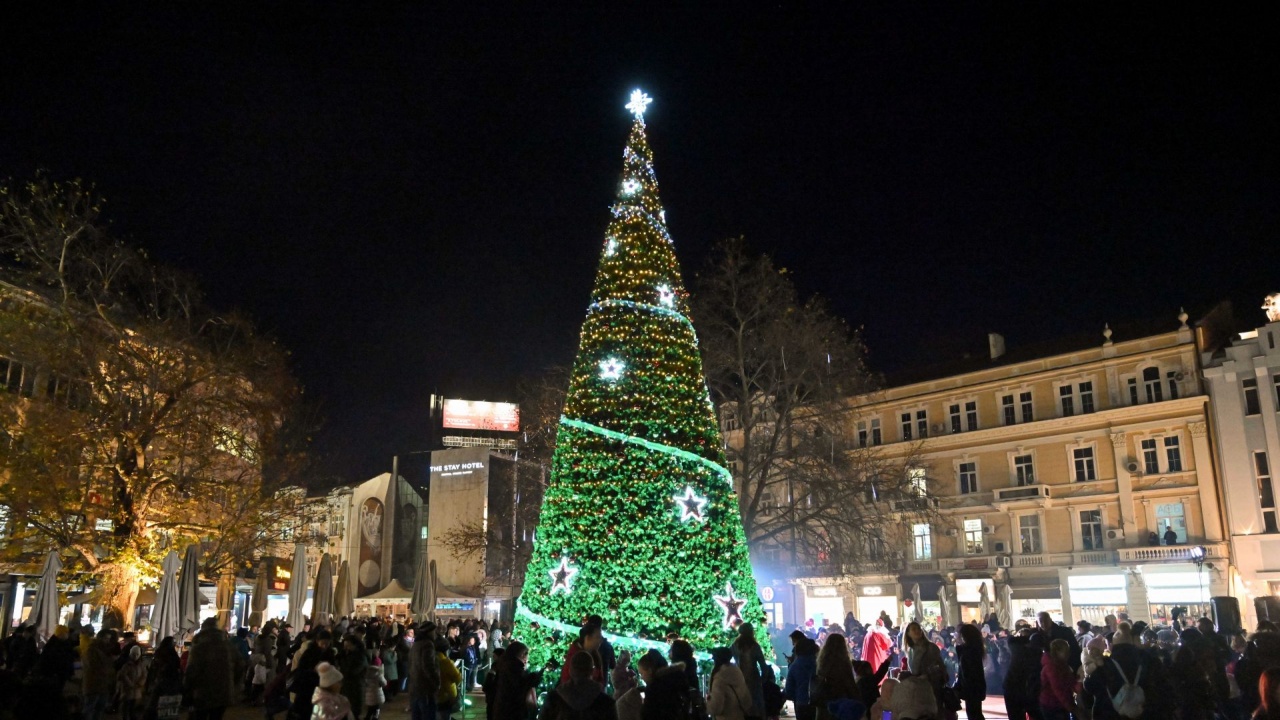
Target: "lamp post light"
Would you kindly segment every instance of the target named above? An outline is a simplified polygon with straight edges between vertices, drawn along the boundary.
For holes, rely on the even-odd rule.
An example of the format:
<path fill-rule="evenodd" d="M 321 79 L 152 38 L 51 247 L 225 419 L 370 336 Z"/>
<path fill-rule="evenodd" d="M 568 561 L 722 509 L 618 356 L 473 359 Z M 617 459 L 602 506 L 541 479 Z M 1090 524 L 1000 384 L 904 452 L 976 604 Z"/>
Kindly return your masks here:
<path fill-rule="evenodd" d="M 1204 597 L 1203 569 L 1207 552 L 1205 547 L 1201 545 L 1191 547 L 1189 552 L 1191 560 L 1196 564 L 1199 589 L 1199 594 L 1197 599 L 1197 603 L 1204 603 Z"/>

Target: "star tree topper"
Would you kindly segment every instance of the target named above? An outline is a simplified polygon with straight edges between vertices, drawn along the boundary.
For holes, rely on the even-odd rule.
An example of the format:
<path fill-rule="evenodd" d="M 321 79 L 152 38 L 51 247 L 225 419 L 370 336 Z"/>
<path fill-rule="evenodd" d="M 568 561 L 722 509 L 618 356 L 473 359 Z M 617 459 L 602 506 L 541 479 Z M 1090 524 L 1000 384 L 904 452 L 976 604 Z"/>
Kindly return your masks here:
<path fill-rule="evenodd" d="M 562 555 L 559 565 L 550 569 L 549 574 L 553 581 L 551 592 L 552 595 L 562 591 L 566 595 L 570 594 L 572 582 L 579 570 L 571 566 L 570 567 L 568 555 Z"/>
<path fill-rule="evenodd" d="M 630 101 L 625 107 L 638 119 L 642 119 L 644 113 L 647 107 L 652 101 L 648 95 L 637 89 L 630 95 Z"/>
<path fill-rule="evenodd" d="M 708 500 L 707 498 L 696 495 L 692 487 L 687 485 L 683 495 L 675 495 L 673 498 L 679 507 L 682 522 L 691 519 L 699 522 L 706 521 L 703 513 Z"/>
<path fill-rule="evenodd" d="M 725 629 L 732 629 L 734 620 L 742 621 L 740 610 L 745 604 L 745 600 L 735 596 L 735 592 L 731 586 L 731 582 L 727 581 L 726 583 L 724 596 L 714 596 L 715 601 L 721 606 L 724 612 L 723 622 Z"/>

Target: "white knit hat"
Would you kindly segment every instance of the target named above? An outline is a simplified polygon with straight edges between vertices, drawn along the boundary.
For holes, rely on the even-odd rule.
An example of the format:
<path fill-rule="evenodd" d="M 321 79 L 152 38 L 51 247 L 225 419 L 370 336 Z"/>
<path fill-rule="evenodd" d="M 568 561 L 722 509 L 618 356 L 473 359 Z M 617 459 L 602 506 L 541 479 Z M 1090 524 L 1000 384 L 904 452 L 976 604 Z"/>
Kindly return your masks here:
<path fill-rule="evenodd" d="M 328 662 L 322 662 L 315 667 L 319 677 L 318 687 L 322 688 L 328 688 L 340 683 L 343 679 L 343 675 L 338 669 Z"/>

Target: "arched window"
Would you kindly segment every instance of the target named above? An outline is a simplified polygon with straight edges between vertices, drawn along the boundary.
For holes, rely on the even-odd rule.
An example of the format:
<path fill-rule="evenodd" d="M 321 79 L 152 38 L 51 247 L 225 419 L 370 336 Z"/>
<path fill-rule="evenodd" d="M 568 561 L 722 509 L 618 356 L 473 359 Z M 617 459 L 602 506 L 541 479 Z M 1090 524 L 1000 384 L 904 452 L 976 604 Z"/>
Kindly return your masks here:
<path fill-rule="evenodd" d="M 1158 367 L 1148 367 L 1143 370 L 1142 376 L 1146 399 L 1147 403 L 1159 402 L 1163 400 L 1163 396 L 1160 371 Z"/>

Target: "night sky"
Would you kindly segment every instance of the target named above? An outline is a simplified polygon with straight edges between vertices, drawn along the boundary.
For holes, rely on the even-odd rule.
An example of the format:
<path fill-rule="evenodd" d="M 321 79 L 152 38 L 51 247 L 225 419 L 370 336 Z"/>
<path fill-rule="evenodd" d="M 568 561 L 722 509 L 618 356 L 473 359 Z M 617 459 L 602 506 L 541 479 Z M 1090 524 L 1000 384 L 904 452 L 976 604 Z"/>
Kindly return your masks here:
<path fill-rule="evenodd" d="M 797 4 L 736 5 L 698 16 L 644 3 L 618 4 L 629 12 L 461 15 L 311 4 L 101 3 L 6 16 L 0 31 L 7 65 L 0 75 L 0 176 L 27 178 L 39 168 L 96 182 L 115 228 L 162 260 L 199 275 L 215 306 L 242 309 L 292 350 L 297 373 L 329 422 L 318 443 L 335 473 L 354 481 L 388 469 L 391 455 L 425 448 L 428 394 L 512 400 L 518 377 L 572 359 L 620 167 L 630 117 L 622 107 L 635 86 L 655 97 L 646 117 L 665 209 L 688 278 L 702 266 L 714 241 L 739 234 L 790 269 L 804 293 L 820 293 L 853 325 L 864 327 L 873 367 L 886 371 L 936 362 L 963 344 L 982 349 L 987 331 L 1003 331 L 1012 347 L 1125 320 L 1202 313 L 1220 299 L 1233 299 L 1242 318 L 1261 323 L 1260 297 L 1280 286 L 1271 248 L 1279 236 L 1277 150 L 1280 68 L 1272 25 L 1255 16 L 1169 15 L 1162 5 L 943 4 L 911 14 L 809 14 Z"/>

